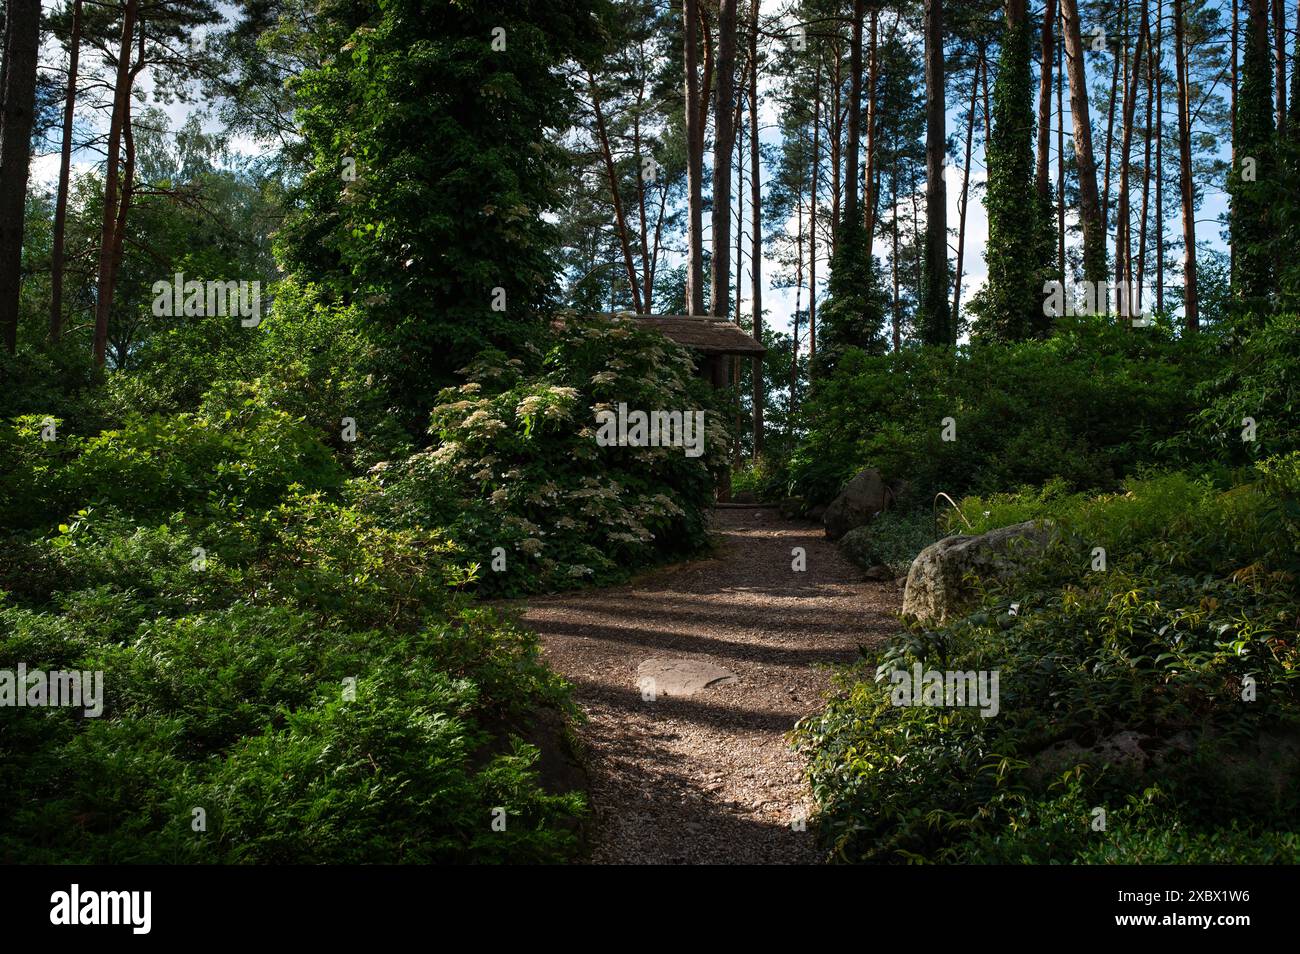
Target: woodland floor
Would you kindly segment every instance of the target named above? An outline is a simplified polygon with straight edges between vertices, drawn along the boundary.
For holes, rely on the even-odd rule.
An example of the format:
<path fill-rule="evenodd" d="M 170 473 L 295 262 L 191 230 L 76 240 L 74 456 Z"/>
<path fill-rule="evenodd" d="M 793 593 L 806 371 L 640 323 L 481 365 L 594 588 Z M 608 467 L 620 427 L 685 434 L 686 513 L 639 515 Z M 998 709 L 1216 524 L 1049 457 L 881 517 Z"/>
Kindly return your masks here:
<path fill-rule="evenodd" d="M 578 730 L 590 779 L 590 861 L 601 863 L 815 863 L 819 858 L 811 830 L 798 831 L 792 820 L 812 810 L 800 756 L 790 747 L 788 734 L 798 719 L 818 709 L 831 684 L 830 665 L 854 660 L 859 644 L 874 644 L 892 632 L 901 594 L 899 584 L 870 582 L 825 539 L 821 526 L 784 520 L 771 509 L 717 510 L 712 556 L 645 574 L 626 586 L 530 599 L 524 620 L 541 634 L 549 663 L 572 683 L 587 720 Z M 702 661 L 722 667 L 739 677 L 683 697 L 664 695 L 644 701 L 637 667 L 651 657 Z M 793 547 L 806 549 L 807 571 L 792 571 Z"/>

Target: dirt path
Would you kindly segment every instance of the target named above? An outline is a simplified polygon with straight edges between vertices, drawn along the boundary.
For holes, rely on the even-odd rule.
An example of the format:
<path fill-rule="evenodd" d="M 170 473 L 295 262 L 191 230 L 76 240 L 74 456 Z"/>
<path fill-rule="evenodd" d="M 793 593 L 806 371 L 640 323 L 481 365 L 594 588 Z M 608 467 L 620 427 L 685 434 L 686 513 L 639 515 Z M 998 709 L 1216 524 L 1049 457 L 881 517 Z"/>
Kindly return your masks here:
<path fill-rule="evenodd" d="M 652 573 L 624 587 L 531 599 L 524 619 L 542 635 L 549 663 L 574 684 L 577 700 L 589 718 L 579 731 L 591 775 L 594 822 L 591 861 L 607 863 L 805 863 L 819 860 L 810 832 L 797 830 L 791 820 L 811 808 L 799 756 L 790 748 L 787 734 L 799 718 L 816 710 L 831 681 L 827 664 L 853 660 L 859 644 L 873 643 L 891 632 L 901 593 L 895 583 L 862 582 L 862 572 L 842 558 L 818 526 L 784 520 L 769 509 L 718 510 L 715 526 L 720 547 L 714 556 Z M 732 672 L 738 680 L 713 684 L 687 697 L 660 693 L 647 702 L 638 666 L 650 658 L 710 663 Z M 793 547 L 806 549 L 807 571 L 792 571 Z"/>

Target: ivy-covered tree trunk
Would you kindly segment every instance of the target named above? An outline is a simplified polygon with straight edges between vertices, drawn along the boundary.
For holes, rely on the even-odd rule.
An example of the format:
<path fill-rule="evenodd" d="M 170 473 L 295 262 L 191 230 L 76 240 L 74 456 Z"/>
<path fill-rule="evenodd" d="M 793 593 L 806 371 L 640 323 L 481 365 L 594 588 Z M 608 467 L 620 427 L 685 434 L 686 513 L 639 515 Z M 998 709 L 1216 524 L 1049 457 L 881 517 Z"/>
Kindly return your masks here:
<path fill-rule="evenodd" d="M 858 206 L 860 134 L 861 129 L 862 55 L 865 0 L 854 0 L 850 38 L 850 85 L 847 109 L 847 142 L 844 154 L 844 199 L 833 239 L 826 300 L 821 313 L 822 341 L 815 351 L 815 365 L 819 375 L 832 371 L 845 348 L 855 347 L 882 354 L 886 348 L 883 332 L 883 313 L 873 263 L 868 257 L 865 223 Z M 810 323 L 810 335 L 815 326 Z"/>
<path fill-rule="evenodd" d="M 1268 200 L 1263 190 L 1271 170 L 1271 141 L 1274 133 L 1272 84 L 1273 76 L 1269 38 L 1268 0 L 1249 0 L 1245 47 L 1241 69 L 1235 134 L 1235 158 L 1231 184 L 1232 203 L 1231 239 L 1235 252 L 1234 291 L 1247 309 L 1257 310 L 1266 306 L 1272 286 L 1274 249 L 1270 234 Z M 1183 25 L 1180 15 L 1186 0 L 1175 0 L 1176 28 L 1181 32 Z M 1186 60 L 1183 38 L 1179 35 L 1176 40 L 1180 55 Z M 1184 75 L 1180 81 L 1186 86 Z"/>
<path fill-rule="evenodd" d="M 1273 6 L 1274 33 L 1276 68 L 1276 80 L 1275 87 L 1277 128 L 1280 133 L 1285 133 L 1288 121 L 1286 58 L 1286 35 L 1287 31 L 1286 0 L 1272 0 Z"/>
<path fill-rule="evenodd" d="M 325 5 L 313 23 L 321 45 L 339 52 L 293 82 L 298 117 L 313 163 L 299 190 L 300 209 L 281 232 L 282 255 L 290 268 L 313 279 L 339 301 L 355 302 L 363 308 L 365 331 L 377 349 L 377 372 L 395 406 L 407 409 L 406 426 L 423 430 L 426 409 L 460 369 L 487 346 L 515 354 L 542 325 L 557 295 L 555 231 L 546 214 L 558 205 L 563 154 L 553 131 L 567 127 L 577 103 L 577 78 L 567 63 L 591 64 L 600 48 L 595 6 L 585 0 L 464 0 L 453 6 L 410 0 L 354 0 Z"/>
<path fill-rule="evenodd" d="M 976 333 L 985 338 L 1011 341 L 1025 339 L 1041 332 L 1049 324 L 1043 312 L 1043 292 L 1038 280 L 1041 263 L 1037 261 L 1041 236 L 1039 208 L 1034 189 L 1033 121 L 1031 79 L 1031 35 L 1024 0 L 1008 0 L 1002 47 L 993 91 L 992 128 L 988 145 L 988 176 L 985 202 L 989 223 L 989 237 L 986 252 L 989 279 L 971 306 L 979 317 Z"/>

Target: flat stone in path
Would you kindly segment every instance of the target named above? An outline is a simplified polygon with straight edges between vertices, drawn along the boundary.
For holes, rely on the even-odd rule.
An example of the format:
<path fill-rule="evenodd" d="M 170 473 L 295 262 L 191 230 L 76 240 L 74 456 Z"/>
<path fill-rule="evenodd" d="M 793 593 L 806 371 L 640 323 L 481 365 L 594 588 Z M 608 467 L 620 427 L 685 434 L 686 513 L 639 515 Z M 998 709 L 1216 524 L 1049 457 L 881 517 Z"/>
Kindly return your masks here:
<path fill-rule="evenodd" d="M 707 662 L 691 659 L 654 657 L 642 662 L 637 669 L 637 687 L 644 695 L 648 692 L 658 695 L 685 697 L 690 696 L 711 686 L 738 682 L 738 676 L 723 668 Z"/>

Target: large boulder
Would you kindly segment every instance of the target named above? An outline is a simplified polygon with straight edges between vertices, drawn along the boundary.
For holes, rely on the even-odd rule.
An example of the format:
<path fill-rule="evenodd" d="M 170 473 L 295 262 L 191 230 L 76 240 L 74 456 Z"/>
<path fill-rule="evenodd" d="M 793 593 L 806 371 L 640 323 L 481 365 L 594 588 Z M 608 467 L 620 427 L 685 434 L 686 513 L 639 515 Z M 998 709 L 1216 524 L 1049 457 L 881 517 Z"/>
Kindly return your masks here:
<path fill-rule="evenodd" d="M 1031 521 L 972 536 L 951 536 L 930 545 L 915 558 L 908 573 L 902 612 L 927 622 L 941 623 L 972 603 L 976 595 L 967 578 L 969 574 L 980 580 L 1006 579 L 1041 558 L 1051 539 L 1051 530 L 1045 525 Z"/>
<path fill-rule="evenodd" d="M 822 517 L 828 539 L 837 540 L 849 531 L 867 524 L 877 514 L 885 510 L 892 495 L 890 490 L 878 471 L 872 468 L 866 468 L 849 481 L 839 496 L 829 506 Z"/>

